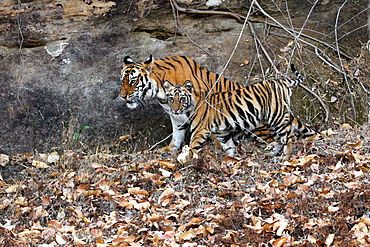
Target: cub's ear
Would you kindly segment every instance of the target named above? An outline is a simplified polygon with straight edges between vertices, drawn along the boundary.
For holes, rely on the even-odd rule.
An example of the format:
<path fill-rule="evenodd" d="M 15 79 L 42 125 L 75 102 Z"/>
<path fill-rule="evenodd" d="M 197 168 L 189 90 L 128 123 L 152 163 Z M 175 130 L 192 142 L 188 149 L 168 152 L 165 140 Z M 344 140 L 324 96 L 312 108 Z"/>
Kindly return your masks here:
<path fill-rule="evenodd" d="M 123 65 L 126 66 L 127 66 L 134 63 L 134 62 L 130 56 L 125 56 L 124 59 Z"/>
<path fill-rule="evenodd" d="M 163 86 L 166 91 L 172 86 L 173 86 L 170 82 L 166 80 L 165 82 L 164 80 Z"/>
<path fill-rule="evenodd" d="M 184 86 L 189 92 L 192 92 L 193 88 L 193 84 L 190 80 L 186 80 Z"/>

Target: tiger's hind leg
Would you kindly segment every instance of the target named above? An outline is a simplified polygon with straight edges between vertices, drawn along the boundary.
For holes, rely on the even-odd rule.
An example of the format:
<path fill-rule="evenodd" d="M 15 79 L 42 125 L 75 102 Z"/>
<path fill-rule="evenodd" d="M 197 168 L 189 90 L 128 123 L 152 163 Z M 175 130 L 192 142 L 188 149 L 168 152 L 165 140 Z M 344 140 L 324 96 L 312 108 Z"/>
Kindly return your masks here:
<path fill-rule="evenodd" d="M 276 156 L 282 154 L 283 160 L 288 160 L 292 155 L 293 146 L 293 142 L 295 139 L 297 134 L 306 138 L 306 137 L 315 138 L 316 134 L 313 130 L 310 129 L 302 123 L 295 117 L 291 114 L 289 114 L 289 119 L 290 120 L 279 126 L 279 128 L 275 129 L 277 134 L 278 134 L 278 138 L 276 139 L 277 143 L 274 149 L 271 153 L 271 156 Z"/>
<path fill-rule="evenodd" d="M 235 155 L 236 150 L 236 146 L 234 140 L 230 134 L 226 136 L 218 136 L 217 138 L 219 142 L 220 142 L 223 149 L 226 153 L 229 156 L 234 157 Z"/>
<path fill-rule="evenodd" d="M 308 140 L 311 140 L 315 138 L 317 134 L 316 132 L 308 127 L 304 124 L 298 119 L 292 115 L 291 118 L 293 119 L 291 119 L 293 131 L 300 137 L 304 138 L 308 138 Z"/>
<path fill-rule="evenodd" d="M 294 133 L 293 133 L 289 130 L 277 138 L 275 147 L 273 149 L 270 153 L 270 156 L 277 156 L 282 155 L 282 159 L 284 160 L 288 160 L 292 155 L 293 145 L 293 141 L 295 138 Z"/>
<path fill-rule="evenodd" d="M 289 160 L 292 155 L 293 147 L 293 139 L 295 139 L 294 133 L 290 132 L 287 136 L 285 141 L 285 145 L 283 147 L 283 155 L 282 159 L 285 160 Z"/>
<path fill-rule="evenodd" d="M 290 158 L 292 154 L 293 144 L 293 138 L 295 138 L 293 130 L 292 118 L 292 114 L 290 114 L 288 110 L 286 110 L 281 120 L 276 124 L 270 127 L 276 132 L 275 138 L 276 144 L 273 150 L 271 151 L 270 156 L 274 156 L 283 155 L 282 160 L 286 160 Z"/>

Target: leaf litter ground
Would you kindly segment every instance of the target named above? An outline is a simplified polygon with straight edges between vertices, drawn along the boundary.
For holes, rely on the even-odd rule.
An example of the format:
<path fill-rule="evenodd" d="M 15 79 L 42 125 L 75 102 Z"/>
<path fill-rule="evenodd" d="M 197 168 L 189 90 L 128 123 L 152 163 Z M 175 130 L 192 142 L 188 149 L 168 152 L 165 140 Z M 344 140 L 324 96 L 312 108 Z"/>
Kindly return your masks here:
<path fill-rule="evenodd" d="M 114 154 L 106 152 L 91 154 L 69 150 L 36 155 L 24 154 L 13 156 L 1 155 L 0 206 L 0 246 L 245 246 L 370 246 L 370 183 L 370 125 L 353 128 L 347 125 L 341 125 L 335 130 L 325 130 L 320 137 L 312 141 L 297 140 L 296 145 L 296 156 L 285 162 L 271 162 L 266 145 L 257 142 L 243 143 L 239 146 L 239 154 L 236 158 L 224 157 L 220 148 L 212 145 L 206 145 L 200 159 L 180 165 L 176 160 L 177 153 L 142 152 L 135 154 Z"/>

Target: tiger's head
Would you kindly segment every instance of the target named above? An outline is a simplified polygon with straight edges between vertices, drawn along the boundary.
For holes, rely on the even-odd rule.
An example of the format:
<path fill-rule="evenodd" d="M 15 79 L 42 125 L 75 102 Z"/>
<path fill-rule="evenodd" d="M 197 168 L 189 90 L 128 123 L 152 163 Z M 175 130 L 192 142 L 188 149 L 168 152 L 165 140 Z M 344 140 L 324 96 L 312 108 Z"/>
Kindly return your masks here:
<path fill-rule="evenodd" d="M 191 81 L 187 80 L 184 84 L 180 85 L 172 85 L 169 81 L 165 81 L 163 85 L 164 88 L 166 93 L 166 98 L 167 102 L 169 105 L 171 113 L 177 115 L 186 113 L 194 110 L 195 106 L 195 100 L 193 96 L 193 85 Z"/>
<path fill-rule="evenodd" d="M 122 83 L 120 92 L 119 96 L 127 102 L 127 106 L 132 109 L 144 104 L 144 99 L 150 98 L 153 91 L 153 84 L 150 78 L 150 75 L 153 64 L 153 58 L 151 54 L 144 62 L 134 63 L 130 56 L 125 56 L 123 64 L 123 68 L 121 72 L 121 77 L 120 79 Z"/>

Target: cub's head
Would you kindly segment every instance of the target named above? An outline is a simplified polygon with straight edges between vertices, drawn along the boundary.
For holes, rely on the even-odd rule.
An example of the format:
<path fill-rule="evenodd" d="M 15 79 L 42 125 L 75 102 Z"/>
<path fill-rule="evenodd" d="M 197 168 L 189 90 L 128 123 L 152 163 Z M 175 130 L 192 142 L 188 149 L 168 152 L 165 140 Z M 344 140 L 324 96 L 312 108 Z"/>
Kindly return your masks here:
<path fill-rule="evenodd" d="M 152 93 L 152 83 L 150 79 L 150 75 L 153 64 L 153 58 L 151 54 L 144 62 L 134 63 L 130 56 L 125 56 L 123 64 L 123 68 L 121 72 L 121 77 L 120 79 L 122 83 L 120 93 L 120 97 L 126 101 L 129 108 L 133 109 L 140 105 L 144 104 L 143 100 L 146 98 L 150 98 Z"/>
<path fill-rule="evenodd" d="M 166 100 L 169 105 L 171 113 L 174 114 L 183 114 L 194 110 L 195 106 L 195 101 L 193 93 L 193 85 L 191 81 L 187 80 L 184 84 L 180 85 L 172 85 L 169 81 L 165 81 L 163 85 L 164 88 L 166 93 Z"/>

